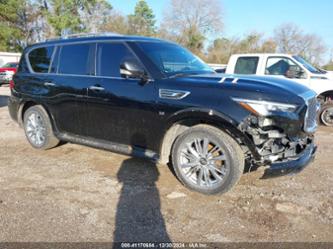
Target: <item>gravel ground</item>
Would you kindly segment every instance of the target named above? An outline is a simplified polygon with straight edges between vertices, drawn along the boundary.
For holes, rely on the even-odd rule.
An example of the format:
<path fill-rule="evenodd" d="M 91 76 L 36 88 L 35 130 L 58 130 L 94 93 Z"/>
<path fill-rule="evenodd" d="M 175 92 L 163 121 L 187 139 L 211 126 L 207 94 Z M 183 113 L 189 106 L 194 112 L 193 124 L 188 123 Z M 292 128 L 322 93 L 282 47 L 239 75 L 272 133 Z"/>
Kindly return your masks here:
<path fill-rule="evenodd" d="M 6 105 L 9 92 L 8 87 L 0 87 L 0 241 L 27 241 L 31 242 L 44 241 L 52 242 L 59 241 L 176 241 L 217 242 L 240 241 L 325 241 L 333 242 L 333 145 L 333 130 L 322 126 L 317 133 L 318 152 L 315 162 L 298 175 L 262 180 L 263 169 L 244 174 L 238 185 L 229 192 L 221 196 L 206 196 L 189 191 L 181 185 L 165 165 L 155 165 L 148 161 L 73 144 L 66 144 L 47 151 L 36 151 L 26 141 L 23 131 L 10 119 Z"/>

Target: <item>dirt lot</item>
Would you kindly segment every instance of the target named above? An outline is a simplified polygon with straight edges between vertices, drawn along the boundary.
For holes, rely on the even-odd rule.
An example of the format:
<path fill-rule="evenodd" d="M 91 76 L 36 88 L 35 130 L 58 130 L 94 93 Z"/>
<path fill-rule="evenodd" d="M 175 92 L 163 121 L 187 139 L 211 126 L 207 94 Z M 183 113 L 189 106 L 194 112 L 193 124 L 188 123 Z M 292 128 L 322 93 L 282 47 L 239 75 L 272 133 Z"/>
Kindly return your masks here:
<path fill-rule="evenodd" d="M 203 242 L 226 241 L 333 241 L 333 130 L 321 127 L 317 134 L 317 141 L 319 148 L 315 162 L 298 175 L 265 180 L 260 179 L 263 173 L 262 169 L 244 175 L 238 185 L 230 192 L 222 196 L 204 196 L 185 189 L 175 178 L 168 168 L 162 165 L 157 166 L 146 160 L 131 158 L 109 152 L 72 144 L 66 144 L 48 151 L 36 151 L 26 141 L 23 131 L 10 119 L 7 109 L 5 95 L 9 94 L 9 87 L 0 87 L 0 241 L 119 241 L 123 240 L 146 241 L 190 241 Z"/>

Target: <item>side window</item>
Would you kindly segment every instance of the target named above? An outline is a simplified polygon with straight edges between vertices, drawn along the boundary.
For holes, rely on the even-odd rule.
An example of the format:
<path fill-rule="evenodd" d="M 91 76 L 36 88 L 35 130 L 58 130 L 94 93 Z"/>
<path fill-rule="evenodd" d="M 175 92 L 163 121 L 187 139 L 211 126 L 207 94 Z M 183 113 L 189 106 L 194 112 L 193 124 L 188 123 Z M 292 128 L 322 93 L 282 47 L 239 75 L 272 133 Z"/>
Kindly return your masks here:
<path fill-rule="evenodd" d="M 90 50 L 91 46 L 92 48 L 92 44 L 75 44 L 71 45 L 64 45 L 61 47 L 59 59 L 59 64 L 58 73 L 63 74 L 89 75 L 92 73 L 91 69 Z"/>
<path fill-rule="evenodd" d="M 241 57 L 239 58 L 238 59 L 235 68 L 235 74 L 256 74 L 259 58 L 260 57 Z"/>
<path fill-rule="evenodd" d="M 33 50 L 29 53 L 29 60 L 31 67 L 34 72 L 41 73 L 48 73 L 49 68 L 53 52 L 54 48 L 53 46 L 47 46 L 49 47 L 45 47 L 37 48 Z"/>
<path fill-rule="evenodd" d="M 299 70 L 301 70 L 293 61 L 287 58 L 283 57 L 269 57 L 267 61 L 265 72 L 266 75 L 287 75 L 288 69 L 289 71 L 290 66 L 294 66 L 299 68 Z"/>
<path fill-rule="evenodd" d="M 98 43 L 97 52 L 97 70 L 96 74 L 99 76 L 116 77 L 120 77 L 120 65 L 123 61 L 125 59 L 135 59 L 134 55 L 132 53 L 127 47 L 127 46 L 122 43 L 113 43 L 109 42 L 111 43 Z"/>

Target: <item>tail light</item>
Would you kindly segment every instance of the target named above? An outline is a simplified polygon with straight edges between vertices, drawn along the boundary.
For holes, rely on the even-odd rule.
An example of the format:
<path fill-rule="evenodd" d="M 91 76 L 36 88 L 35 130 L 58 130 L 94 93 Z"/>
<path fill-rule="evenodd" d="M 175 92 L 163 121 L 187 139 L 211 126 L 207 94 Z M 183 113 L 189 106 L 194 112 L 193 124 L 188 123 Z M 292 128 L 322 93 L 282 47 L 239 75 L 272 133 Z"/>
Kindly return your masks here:
<path fill-rule="evenodd" d="M 10 80 L 9 84 L 9 88 L 12 89 L 14 88 L 15 84 L 13 79 L 11 80 Z"/>

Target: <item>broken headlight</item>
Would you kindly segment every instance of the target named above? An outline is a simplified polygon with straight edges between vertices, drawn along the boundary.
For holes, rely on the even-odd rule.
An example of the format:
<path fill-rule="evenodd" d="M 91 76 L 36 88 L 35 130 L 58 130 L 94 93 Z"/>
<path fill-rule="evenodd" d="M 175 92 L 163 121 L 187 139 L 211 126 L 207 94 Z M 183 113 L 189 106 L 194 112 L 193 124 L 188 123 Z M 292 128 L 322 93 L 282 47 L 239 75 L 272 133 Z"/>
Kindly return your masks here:
<path fill-rule="evenodd" d="M 266 116 L 271 114 L 274 112 L 293 112 L 297 109 L 297 105 L 283 103 L 266 101 L 254 100 L 237 98 L 233 98 L 233 100 L 237 102 L 243 107 L 249 111 L 257 115 Z"/>

